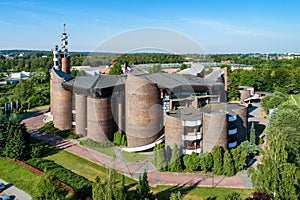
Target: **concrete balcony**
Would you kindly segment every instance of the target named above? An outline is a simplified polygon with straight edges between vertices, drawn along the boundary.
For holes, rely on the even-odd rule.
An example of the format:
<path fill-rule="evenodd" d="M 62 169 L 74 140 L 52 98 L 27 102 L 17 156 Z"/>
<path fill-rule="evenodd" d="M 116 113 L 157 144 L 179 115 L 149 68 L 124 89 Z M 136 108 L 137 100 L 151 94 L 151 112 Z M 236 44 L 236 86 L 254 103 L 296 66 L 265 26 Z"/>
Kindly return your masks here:
<path fill-rule="evenodd" d="M 228 130 L 228 134 L 231 135 L 232 135 L 237 133 L 237 128 L 233 128 L 235 129 Z"/>
<path fill-rule="evenodd" d="M 185 127 L 194 127 L 199 126 L 203 123 L 202 122 L 201 120 L 196 120 L 194 121 L 182 121 L 182 126 Z"/>
<path fill-rule="evenodd" d="M 184 155 L 187 154 L 192 154 L 193 152 L 198 153 L 202 153 L 202 148 L 199 148 L 195 149 L 191 150 L 193 149 L 183 149 L 183 153 Z"/>
<path fill-rule="evenodd" d="M 229 115 L 228 120 L 229 122 L 233 122 L 237 120 L 237 116 Z"/>
<path fill-rule="evenodd" d="M 232 148 L 237 146 L 237 141 L 229 143 L 228 144 L 228 148 Z"/>
<path fill-rule="evenodd" d="M 194 133 L 187 133 L 186 135 L 182 135 L 182 140 L 185 141 L 189 141 L 200 140 L 202 139 L 202 135 L 201 132 L 196 132 L 196 134 Z"/>

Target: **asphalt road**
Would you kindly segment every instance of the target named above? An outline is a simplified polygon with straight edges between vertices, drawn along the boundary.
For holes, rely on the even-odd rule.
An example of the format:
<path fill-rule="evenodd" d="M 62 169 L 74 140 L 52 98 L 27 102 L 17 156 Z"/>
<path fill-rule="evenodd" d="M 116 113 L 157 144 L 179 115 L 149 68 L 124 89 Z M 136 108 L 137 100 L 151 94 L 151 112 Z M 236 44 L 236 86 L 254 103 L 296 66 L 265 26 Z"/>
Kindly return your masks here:
<path fill-rule="evenodd" d="M 0 196 L 5 194 L 6 195 L 10 196 L 13 198 L 11 199 L 18 200 L 30 200 L 32 199 L 30 195 L 19 189 L 11 184 L 8 183 L 2 179 L 0 179 L 1 182 L 5 184 L 6 188 L 5 190 L 0 193 Z"/>

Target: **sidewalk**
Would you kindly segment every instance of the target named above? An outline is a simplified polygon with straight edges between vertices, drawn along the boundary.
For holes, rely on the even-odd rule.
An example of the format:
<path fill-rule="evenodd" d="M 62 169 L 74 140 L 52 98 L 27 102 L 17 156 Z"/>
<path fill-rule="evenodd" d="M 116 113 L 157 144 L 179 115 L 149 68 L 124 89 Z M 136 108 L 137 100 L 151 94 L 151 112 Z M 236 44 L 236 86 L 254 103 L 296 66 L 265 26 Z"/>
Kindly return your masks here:
<path fill-rule="evenodd" d="M 182 173 L 164 172 L 160 172 L 155 168 L 151 162 L 151 155 L 146 160 L 139 162 L 127 163 L 123 157 L 121 151 L 118 147 L 114 148 L 116 154 L 115 158 L 109 157 L 109 156 L 85 147 L 80 145 L 75 141 L 68 141 L 54 135 L 48 135 L 39 134 L 36 130 L 37 127 L 43 117 L 42 112 L 40 115 L 36 115 L 24 120 L 23 122 L 26 126 L 31 135 L 38 139 L 56 146 L 59 148 L 74 154 L 97 164 L 110 168 L 115 168 L 117 172 L 125 175 L 138 181 L 138 177 L 147 171 L 149 184 L 152 186 L 159 185 L 193 186 L 216 187 L 241 188 L 251 188 L 251 181 L 247 176 L 238 174 L 232 177 L 219 176 L 213 175 L 193 173 Z"/>

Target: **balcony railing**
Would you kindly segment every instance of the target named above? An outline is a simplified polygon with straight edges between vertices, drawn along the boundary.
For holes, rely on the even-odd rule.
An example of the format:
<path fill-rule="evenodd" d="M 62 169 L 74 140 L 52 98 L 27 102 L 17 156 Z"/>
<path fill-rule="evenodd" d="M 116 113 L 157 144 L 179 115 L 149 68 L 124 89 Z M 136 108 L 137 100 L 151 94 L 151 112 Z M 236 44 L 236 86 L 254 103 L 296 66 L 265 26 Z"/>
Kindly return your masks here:
<path fill-rule="evenodd" d="M 237 120 L 237 116 L 229 115 L 228 120 L 230 122 L 236 121 Z"/>
<path fill-rule="evenodd" d="M 230 130 L 228 130 L 228 134 L 231 135 L 238 133 L 237 132 L 237 128 Z"/>
<path fill-rule="evenodd" d="M 236 141 L 234 142 L 228 143 L 228 147 L 231 148 L 236 147 L 237 146 L 237 142 Z"/>
<path fill-rule="evenodd" d="M 185 140 L 190 141 L 198 140 L 202 139 L 202 135 L 201 132 L 196 132 L 196 134 L 194 133 L 187 133 L 186 135 L 182 135 L 182 140 L 185 141 Z"/>
<path fill-rule="evenodd" d="M 192 154 L 193 152 L 198 153 L 202 153 L 202 148 L 199 148 L 191 150 L 189 149 L 183 149 L 183 154 Z"/>
<path fill-rule="evenodd" d="M 196 120 L 194 121 L 182 121 L 182 126 L 187 127 L 192 127 L 199 126 L 203 123 L 202 122 L 201 120 Z"/>

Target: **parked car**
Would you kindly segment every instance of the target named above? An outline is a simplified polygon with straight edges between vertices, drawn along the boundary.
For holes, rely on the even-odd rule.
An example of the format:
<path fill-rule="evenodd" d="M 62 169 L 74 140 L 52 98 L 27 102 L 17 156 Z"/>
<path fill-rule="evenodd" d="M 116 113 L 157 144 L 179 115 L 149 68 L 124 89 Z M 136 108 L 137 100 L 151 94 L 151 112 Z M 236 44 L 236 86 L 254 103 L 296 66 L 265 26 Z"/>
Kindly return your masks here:
<path fill-rule="evenodd" d="M 5 191 L 5 184 L 1 182 L 0 183 L 0 191 L 1 193 L 4 189 Z"/>
<path fill-rule="evenodd" d="M 10 196 L 6 195 L 2 195 L 1 197 L 0 195 L 0 200 L 10 200 L 11 199 Z"/>

